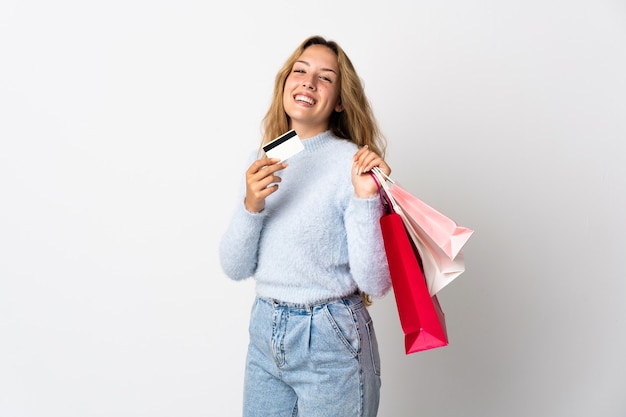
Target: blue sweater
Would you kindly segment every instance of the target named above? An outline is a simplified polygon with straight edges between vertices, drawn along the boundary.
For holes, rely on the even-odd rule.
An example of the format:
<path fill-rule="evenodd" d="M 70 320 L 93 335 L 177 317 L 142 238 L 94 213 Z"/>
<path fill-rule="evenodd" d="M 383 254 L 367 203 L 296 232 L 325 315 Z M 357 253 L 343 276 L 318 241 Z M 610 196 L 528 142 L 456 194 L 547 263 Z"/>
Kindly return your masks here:
<path fill-rule="evenodd" d="M 257 296 L 298 304 L 310 304 L 350 295 L 358 289 L 376 297 L 381 297 L 389 291 L 391 284 L 379 222 L 382 212 L 380 197 L 357 198 L 351 180 L 352 160 L 358 147 L 351 142 L 337 138 L 328 131 L 314 137 L 303 140 L 305 150 L 288 159 L 288 167 L 278 173 L 282 180 L 277 191 L 267 198 L 263 212 L 253 213 L 246 210 L 243 203 L 239 204 L 220 243 L 220 259 L 223 270 L 231 279 L 238 280 L 255 277 Z"/>

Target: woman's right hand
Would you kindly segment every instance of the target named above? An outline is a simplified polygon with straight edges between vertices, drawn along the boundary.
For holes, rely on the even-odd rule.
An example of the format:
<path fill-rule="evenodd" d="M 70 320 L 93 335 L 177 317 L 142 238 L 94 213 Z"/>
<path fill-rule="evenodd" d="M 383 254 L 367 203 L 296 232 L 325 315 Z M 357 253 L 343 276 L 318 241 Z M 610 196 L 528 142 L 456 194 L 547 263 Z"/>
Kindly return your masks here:
<path fill-rule="evenodd" d="M 256 161 L 252 164 L 246 172 L 246 194 L 244 203 L 247 210 L 253 213 L 261 212 L 265 207 L 265 199 L 278 189 L 278 184 L 282 179 L 275 173 L 288 166 L 284 163 L 279 163 L 279 160 L 275 158 L 264 158 Z"/>

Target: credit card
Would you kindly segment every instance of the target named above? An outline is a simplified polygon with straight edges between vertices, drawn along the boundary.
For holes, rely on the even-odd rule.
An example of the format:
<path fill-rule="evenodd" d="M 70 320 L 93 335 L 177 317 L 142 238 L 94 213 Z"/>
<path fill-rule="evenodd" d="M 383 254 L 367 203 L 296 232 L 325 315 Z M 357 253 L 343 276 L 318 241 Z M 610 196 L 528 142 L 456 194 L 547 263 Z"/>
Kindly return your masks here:
<path fill-rule="evenodd" d="M 276 158 L 283 162 L 290 157 L 296 154 L 304 149 L 303 143 L 297 135 L 295 130 L 290 130 L 282 135 L 263 146 L 263 149 L 268 157 L 272 158 Z"/>

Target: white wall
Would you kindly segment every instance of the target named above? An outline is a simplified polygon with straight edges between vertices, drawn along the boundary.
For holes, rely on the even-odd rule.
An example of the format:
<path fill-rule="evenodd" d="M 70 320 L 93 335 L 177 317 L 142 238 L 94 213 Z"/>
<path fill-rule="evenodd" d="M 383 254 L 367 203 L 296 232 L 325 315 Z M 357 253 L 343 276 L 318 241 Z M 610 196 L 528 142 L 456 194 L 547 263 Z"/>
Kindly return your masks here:
<path fill-rule="evenodd" d="M 392 294 L 372 306 L 383 359 L 382 416 L 545 417 L 626 416 L 626 363 L 624 257 L 626 191 L 626 4 L 618 0 L 433 2 L 419 1 L 226 2 L 129 0 L 101 2 L 4 0 L 0 14 L 0 417 L 176 416 L 239 416 L 249 308 L 254 284 L 229 282 L 218 267 L 217 246 L 243 172 L 243 156 L 258 143 L 261 119 L 268 104 L 275 72 L 303 37 L 317 33 L 340 41 L 355 63 L 390 144 L 388 158 L 397 181 L 462 224 L 477 230 L 466 249 L 467 272 L 440 293 L 452 343 L 446 348 L 405 356 Z"/>

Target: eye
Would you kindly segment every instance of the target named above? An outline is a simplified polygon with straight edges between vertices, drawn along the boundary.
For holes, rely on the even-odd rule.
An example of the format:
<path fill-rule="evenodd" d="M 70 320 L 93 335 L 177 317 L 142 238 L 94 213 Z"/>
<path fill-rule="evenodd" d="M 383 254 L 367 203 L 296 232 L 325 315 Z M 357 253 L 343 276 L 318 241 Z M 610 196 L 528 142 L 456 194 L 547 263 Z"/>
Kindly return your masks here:
<path fill-rule="evenodd" d="M 326 76 L 320 76 L 320 79 L 324 80 L 322 81 L 331 82 L 332 84 L 332 79 Z"/>
<path fill-rule="evenodd" d="M 305 73 L 305 70 L 303 69 L 294 69 L 293 72 L 296 73 Z"/>

